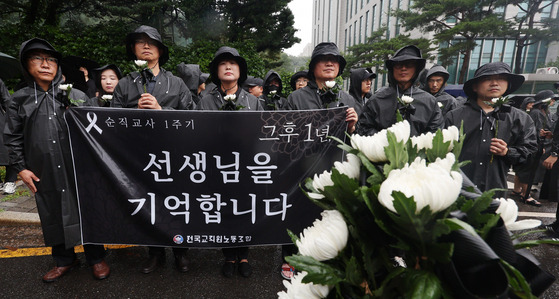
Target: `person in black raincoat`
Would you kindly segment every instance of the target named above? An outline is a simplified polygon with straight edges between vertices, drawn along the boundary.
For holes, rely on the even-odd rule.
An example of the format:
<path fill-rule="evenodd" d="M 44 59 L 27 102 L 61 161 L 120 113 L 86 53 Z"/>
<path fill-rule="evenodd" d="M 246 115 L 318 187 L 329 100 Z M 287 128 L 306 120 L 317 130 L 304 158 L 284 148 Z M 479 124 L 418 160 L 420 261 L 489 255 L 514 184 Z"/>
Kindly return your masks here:
<path fill-rule="evenodd" d="M 262 97 L 265 102 L 264 110 L 286 110 L 286 105 L 287 99 L 282 96 L 283 86 L 281 76 L 275 70 L 270 70 L 264 78 L 263 93 Z"/>
<path fill-rule="evenodd" d="M 4 190 L 4 194 L 11 194 L 15 193 L 17 176 L 17 171 L 14 167 L 9 164 L 9 159 L 7 149 L 4 144 L 3 139 L 3 134 L 0 134 L 0 165 L 5 166 L 5 176 L 2 181 L 0 177 L 0 190 Z M 10 94 L 3 81 L 0 78 L 0 128 L 4 127 L 6 115 L 9 106 L 10 100 Z"/>
<path fill-rule="evenodd" d="M 336 44 L 329 42 L 324 42 L 319 44 L 314 48 L 309 65 L 309 70 L 308 74 L 309 80 L 307 86 L 294 91 L 288 96 L 287 105 L 287 110 L 305 110 L 331 108 L 344 106 L 348 107 L 346 112 L 347 132 L 352 133 L 355 131 L 358 115 L 355 110 L 357 104 L 354 98 L 344 91 L 335 83 L 335 79 L 342 74 L 346 64 L 346 60 L 340 53 Z M 327 84 L 333 84 L 333 87 L 327 87 Z"/>
<path fill-rule="evenodd" d="M 379 89 L 370 99 L 365 105 L 358 125 L 358 133 L 361 135 L 372 135 L 382 130 L 390 127 L 397 122 L 397 112 L 399 111 L 403 118 L 409 121 L 411 128 L 411 135 L 414 136 L 429 132 L 435 132 L 437 129 L 442 128 L 444 123 L 441 111 L 435 98 L 427 92 L 415 86 L 416 81 L 420 72 L 425 68 L 425 59 L 422 58 L 420 49 L 413 45 L 409 45 L 397 50 L 393 57 L 385 61 L 385 65 L 388 71 L 388 78 L 389 86 Z M 405 96 L 413 98 L 413 101 L 409 104 L 404 104 L 399 100 Z"/>
<path fill-rule="evenodd" d="M 247 78 L 247 64 L 245 59 L 240 55 L 236 49 L 225 46 L 218 49 L 214 56 L 214 58 L 210 64 L 210 76 L 215 86 L 211 91 L 202 98 L 197 110 L 254 110 L 259 111 L 264 109 L 260 101 L 254 96 L 241 88 L 243 83 Z M 226 64 L 228 68 L 223 76 L 226 79 L 219 79 L 218 68 L 220 63 Z M 239 76 L 237 79 L 232 68 L 239 68 Z M 229 100 L 224 99 L 227 96 L 234 98 Z"/>
<path fill-rule="evenodd" d="M 187 87 L 181 79 L 175 76 L 169 71 L 162 68 L 169 58 L 168 48 L 163 44 L 159 32 L 153 27 L 142 25 L 133 32 L 127 35 L 125 43 L 126 47 L 127 55 L 130 60 L 139 59 L 148 61 L 147 68 L 139 72 L 132 72 L 120 80 L 114 92 L 111 107 L 123 108 L 160 109 L 192 110 L 195 106 L 192 96 Z M 154 50 L 159 49 L 158 58 L 154 59 Z"/>
<path fill-rule="evenodd" d="M 35 195 L 46 247 L 52 245 L 52 255 L 57 265 L 43 277 L 43 281 L 48 282 L 54 281 L 79 264 L 73 247 L 81 243 L 79 217 L 74 175 L 68 131 L 64 119 L 64 112 L 72 104 L 71 100 L 84 103 L 88 98 L 84 93 L 75 89 L 61 91 L 62 74 L 58 62 L 61 56 L 47 41 L 37 38 L 22 43 L 19 55 L 27 85 L 13 94 L 11 100 L 4 129 L 4 142 L 8 149 L 11 163 L 19 174 L 22 180 Z M 103 259 L 105 251 L 103 245 L 84 245 L 87 262 L 92 266 L 94 276 L 99 279 L 107 278 L 111 270 Z"/>
<path fill-rule="evenodd" d="M 177 71 L 180 77 L 184 82 L 192 94 L 192 99 L 197 106 L 201 98 L 201 93 L 205 88 L 205 83 L 209 76 L 209 74 L 201 72 L 199 65 L 195 64 L 190 64 L 180 63 L 177 67 Z"/>
<path fill-rule="evenodd" d="M 89 100 L 89 106 L 110 107 L 114 91 L 119 81 L 122 77 L 122 74 L 120 70 L 117 66 L 113 64 L 109 64 L 95 69 L 93 69 L 93 79 L 95 83 L 97 91 L 97 95 Z"/>
<path fill-rule="evenodd" d="M 372 80 L 377 77 L 376 74 L 372 73 L 371 69 L 365 68 L 358 68 L 350 70 L 350 86 L 349 93 L 355 100 L 358 105 L 354 108 L 359 116 L 363 110 L 364 104 L 368 101 L 372 94 L 371 89 Z"/>
<path fill-rule="evenodd" d="M 247 78 L 247 64 L 245 59 L 234 48 L 223 46 L 217 50 L 209 66 L 211 79 L 215 83 L 216 87 L 208 94 L 203 97 L 198 108 L 199 110 L 256 111 L 260 111 L 264 110 L 259 100 L 254 96 L 242 88 L 244 82 Z M 234 274 L 235 266 L 238 265 L 238 272 L 244 277 L 249 277 L 252 273 L 252 268 L 248 261 L 249 247 L 236 247 L 234 248 L 223 248 L 222 250 L 225 260 L 222 266 L 222 274 L 226 277 L 232 277 Z"/>
<path fill-rule="evenodd" d="M 308 77 L 308 70 L 302 70 L 304 71 L 299 71 L 292 75 L 290 79 L 290 85 L 293 91 L 297 90 L 306 86 L 307 86 L 309 80 Z"/>
<path fill-rule="evenodd" d="M 510 66 L 501 62 L 486 64 L 477 69 L 473 78 L 464 83 L 464 91 L 468 97 L 468 101 L 462 106 L 447 113 L 445 120 L 447 126 L 453 125 L 459 127 L 463 124 L 465 138 L 459 161 L 471 161 L 471 163 L 461 167 L 463 171 L 481 191 L 497 188 L 507 189 L 507 174 L 510 166 L 527 162 L 531 155 L 537 151 L 537 141 L 534 123 L 528 115 L 518 109 L 506 104 L 496 107 L 486 104 L 494 98 L 499 98 L 507 95 L 518 89 L 524 81 L 524 76 L 512 74 Z M 500 191 L 498 196 L 502 196 Z"/>
<path fill-rule="evenodd" d="M 182 79 L 175 76 L 161 67 L 169 60 L 169 50 L 162 42 L 159 32 L 153 27 L 142 25 L 133 32 L 128 34 L 125 41 L 129 60 L 137 59 L 147 61 L 147 68 L 140 72 L 132 72 L 120 80 L 115 90 L 111 104 L 112 107 L 162 110 L 166 109 L 187 110 L 194 107 L 191 94 Z M 147 274 L 155 271 L 158 266 L 165 264 L 165 247 L 148 247 L 148 259 L 143 263 L 141 271 Z M 176 268 L 179 272 L 188 272 L 188 261 L 186 255 L 189 248 L 182 248 L 173 247 Z"/>
<path fill-rule="evenodd" d="M 245 81 L 243 85 L 243 89 L 244 89 L 248 92 L 256 97 L 260 100 L 261 100 L 262 105 L 264 106 L 263 91 L 264 93 L 263 84 L 263 79 L 249 76 Z"/>
<path fill-rule="evenodd" d="M 436 65 L 429 69 L 426 74 L 425 83 L 423 89 L 431 94 L 435 97 L 442 112 L 443 117 L 447 112 L 456 108 L 458 104 L 455 98 L 449 94 L 444 91 L 445 87 L 449 77 L 450 76 L 448 72 L 444 67 L 439 65 Z"/>

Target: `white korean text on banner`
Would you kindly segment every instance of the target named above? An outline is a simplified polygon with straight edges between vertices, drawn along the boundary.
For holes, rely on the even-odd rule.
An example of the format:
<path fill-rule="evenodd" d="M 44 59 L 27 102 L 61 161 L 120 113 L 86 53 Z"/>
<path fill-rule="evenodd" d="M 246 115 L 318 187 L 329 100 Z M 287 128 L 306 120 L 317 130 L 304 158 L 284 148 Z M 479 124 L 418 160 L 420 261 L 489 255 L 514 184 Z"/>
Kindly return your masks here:
<path fill-rule="evenodd" d="M 149 110 L 81 107 L 69 109 L 66 114 L 71 140 L 81 221 L 82 239 L 84 244 L 128 244 L 188 247 L 231 247 L 291 243 L 286 229 L 298 233 L 319 217 L 320 209 L 306 198 L 299 187 L 306 177 L 330 168 L 333 162 L 341 160 L 343 153 L 329 136 L 345 139 L 345 108 L 309 111 L 248 112 L 200 111 L 153 111 Z"/>

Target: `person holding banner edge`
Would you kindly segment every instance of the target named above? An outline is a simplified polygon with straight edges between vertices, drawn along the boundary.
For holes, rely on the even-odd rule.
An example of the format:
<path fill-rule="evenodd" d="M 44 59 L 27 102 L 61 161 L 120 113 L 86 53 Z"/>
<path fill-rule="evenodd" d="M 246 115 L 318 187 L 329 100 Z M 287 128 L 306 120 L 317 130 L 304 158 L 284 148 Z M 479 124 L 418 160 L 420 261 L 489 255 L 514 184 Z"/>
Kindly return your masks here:
<path fill-rule="evenodd" d="M 324 42 L 319 44 L 314 48 L 309 65 L 309 70 L 306 77 L 308 78 L 307 85 L 296 90 L 289 95 L 287 101 L 287 110 L 298 110 L 321 109 L 342 106 L 348 107 L 346 111 L 347 132 L 352 133 L 356 130 L 356 126 L 358 119 L 358 115 L 356 111 L 357 102 L 351 95 L 344 91 L 341 91 L 335 83 L 335 79 L 342 74 L 346 64 L 346 60 L 340 53 L 336 44 L 329 42 Z M 297 248 L 294 244 L 282 246 L 282 264 L 280 270 L 280 274 L 284 279 L 291 280 L 294 276 L 295 270 L 284 258 L 297 253 Z"/>
<path fill-rule="evenodd" d="M 47 40 L 34 38 L 22 43 L 20 50 L 20 59 L 28 85 L 13 94 L 11 100 L 4 129 L 5 144 L 9 151 L 10 162 L 19 173 L 22 180 L 35 195 L 46 247 L 52 245 L 52 255 L 57 265 L 42 277 L 43 282 L 53 282 L 80 265 L 73 248 L 81 243 L 78 206 L 74 180 L 74 174 L 68 132 L 64 119 L 65 112 L 68 107 L 77 103 L 85 103 L 88 98 L 83 92 L 75 89 L 65 89 L 62 85 L 62 73 L 59 64 L 61 56 Z M 105 251 L 103 245 L 85 244 L 84 249 L 87 262 L 92 266 L 93 276 L 98 279 L 105 279 L 110 275 L 110 269 L 104 260 Z"/>
<path fill-rule="evenodd" d="M 142 25 L 133 32 L 128 34 L 126 38 L 126 48 L 129 60 L 137 59 L 147 61 L 147 68 L 140 73 L 134 71 L 121 79 L 115 89 L 111 106 L 113 107 L 147 109 L 159 110 L 165 109 L 189 110 L 194 108 L 191 94 L 183 80 L 175 76 L 161 67 L 169 58 L 168 49 L 162 42 L 159 32 L 153 27 Z M 148 251 L 148 258 L 142 265 L 141 272 L 148 274 L 156 270 L 158 266 L 164 265 L 166 257 L 165 247 L 159 247 L 149 246 Z M 189 262 L 186 256 L 188 248 L 172 248 L 175 259 L 175 264 L 179 272 L 187 272 Z"/>
<path fill-rule="evenodd" d="M 244 90 L 241 86 L 247 77 L 247 64 L 245 59 L 233 48 L 225 46 L 218 49 L 209 65 L 210 71 L 210 77 L 216 87 L 202 98 L 198 107 L 199 110 L 221 110 L 236 111 L 241 110 L 260 111 L 264 110 L 258 98 Z M 249 247 L 244 246 L 243 247 L 227 248 L 222 249 L 225 260 L 222 266 L 222 274 L 226 277 L 233 277 L 236 265 L 240 275 L 247 278 L 252 275 L 252 268 L 248 260 Z"/>

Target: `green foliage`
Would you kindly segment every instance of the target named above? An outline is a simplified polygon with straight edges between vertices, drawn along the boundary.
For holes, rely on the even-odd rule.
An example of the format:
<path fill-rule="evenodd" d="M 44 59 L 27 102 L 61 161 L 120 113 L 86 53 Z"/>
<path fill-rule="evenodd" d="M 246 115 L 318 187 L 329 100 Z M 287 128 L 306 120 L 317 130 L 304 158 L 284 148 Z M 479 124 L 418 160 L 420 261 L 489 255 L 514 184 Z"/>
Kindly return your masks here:
<path fill-rule="evenodd" d="M 414 39 L 410 38 L 410 34 L 406 35 L 402 34 L 388 40 L 385 36 L 387 27 L 383 27 L 371 34 L 366 43 L 361 44 L 357 44 L 348 48 L 348 53 L 345 54 L 347 65 L 342 76 L 349 77 L 349 72 L 351 68 L 364 67 L 370 67 L 379 75 L 388 72 L 384 68 L 384 64 L 387 59 L 393 56 L 397 50 L 407 45 L 414 45 L 419 47 L 422 51 L 423 57 L 427 59 L 433 59 L 432 52 L 436 49 L 431 47 L 429 40 L 424 38 Z"/>

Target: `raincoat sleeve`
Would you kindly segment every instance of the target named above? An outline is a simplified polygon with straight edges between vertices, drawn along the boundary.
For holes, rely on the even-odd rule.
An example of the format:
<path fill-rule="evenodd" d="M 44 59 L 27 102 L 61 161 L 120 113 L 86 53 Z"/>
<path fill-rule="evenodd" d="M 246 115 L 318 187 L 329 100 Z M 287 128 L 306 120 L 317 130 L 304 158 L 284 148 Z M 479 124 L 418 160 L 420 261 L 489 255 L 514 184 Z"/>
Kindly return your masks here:
<path fill-rule="evenodd" d="M 111 102 L 111 107 L 119 108 L 123 108 L 124 107 L 124 103 L 126 99 L 126 96 L 123 89 L 122 84 L 117 84 L 113 93 L 113 98 Z M 124 81 L 125 78 L 123 78 L 118 82 Z"/>
<path fill-rule="evenodd" d="M 8 107 L 10 99 L 10 95 L 8 90 L 5 85 L 3 81 L 0 78 L 0 104 L 2 109 L 2 113 L 5 114 L 6 114 Z"/>
<path fill-rule="evenodd" d="M 196 109 L 196 105 L 192 98 L 192 94 L 188 88 L 181 79 L 179 83 L 180 85 L 179 98 L 180 96 L 179 103 L 179 104 L 177 108 L 179 110 L 194 110 Z M 163 109 L 165 109 L 164 106 Z"/>
<path fill-rule="evenodd" d="M 23 147 L 24 143 L 24 132 L 25 114 L 20 114 L 20 102 L 16 92 L 12 98 L 7 112 L 4 130 L 4 143 L 7 148 L 10 162 L 10 165 L 14 167 L 18 173 L 27 168 L 26 167 L 24 157 L 24 151 Z"/>
<path fill-rule="evenodd" d="M 519 133 L 518 141 L 512 144 L 508 144 L 508 151 L 504 158 L 507 163 L 513 165 L 526 162 L 530 156 L 536 152 L 538 148 L 537 140 L 537 136 L 533 120 L 529 116 L 524 114 L 518 119 Z"/>
<path fill-rule="evenodd" d="M 379 131 L 377 128 L 378 127 L 377 118 L 376 112 L 372 105 L 376 99 L 374 95 L 368 102 L 364 105 L 362 113 L 358 117 L 358 124 L 356 127 L 356 133 L 363 136 L 368 136 L 373 135 Z"/>

